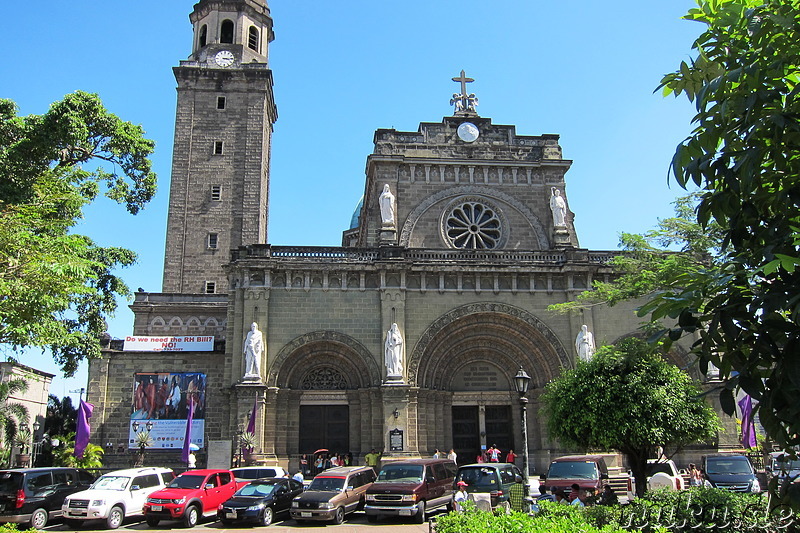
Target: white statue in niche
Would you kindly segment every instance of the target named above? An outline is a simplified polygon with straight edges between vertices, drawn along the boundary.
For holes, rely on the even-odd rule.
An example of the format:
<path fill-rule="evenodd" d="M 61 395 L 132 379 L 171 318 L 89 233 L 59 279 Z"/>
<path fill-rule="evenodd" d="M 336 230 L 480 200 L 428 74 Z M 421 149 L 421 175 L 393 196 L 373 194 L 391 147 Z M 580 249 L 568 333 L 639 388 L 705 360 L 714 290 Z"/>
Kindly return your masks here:
<path fill-rule="evenodd" d="M 575 344 L 577 354 L 580 360 L 589 361 L 595 352 L 595 345 L 593 335 L 588 329 L 588 325 L 582 325 L 581 330 L 576 337 Z"/>
<path fill-rule="evenodd" d="M 552 212 L 554 227 L 566 227 L 566 213 L 567 209 L 565 201 L 561 194 L 560 190 L 555 187 L 551 187 L 550 207 Z"/>
<path fill-rule="evenodd" d="M 244 379 L 249 380 L 255 379 L 260 380 L 260 367 L 261 357 L 263 350 L 263 338 L 262 334 L 259 330 L 256 322 L 252 322 L 250 330 L 245 338 L 243 352 L 244 352 L 245 370 Z"/>
<path fill-rule="evenodd" d="M 383 191 L 379 197 L 379 202 L 382 224 L 381 225 L 395 227 L 395 197 L 392 193 L 388 184 L 384 184 Z"/>
<path fill-rule="evenodd" d="M 402 359 L 403 353 L 403 339 L 397 324 L 393 323 L 390 329 L 387 333 L 385 343 L 385 363 L 387 371 L 387 378 L 395 378 L 402 379 L 403 367 L 403 363 Z"/>

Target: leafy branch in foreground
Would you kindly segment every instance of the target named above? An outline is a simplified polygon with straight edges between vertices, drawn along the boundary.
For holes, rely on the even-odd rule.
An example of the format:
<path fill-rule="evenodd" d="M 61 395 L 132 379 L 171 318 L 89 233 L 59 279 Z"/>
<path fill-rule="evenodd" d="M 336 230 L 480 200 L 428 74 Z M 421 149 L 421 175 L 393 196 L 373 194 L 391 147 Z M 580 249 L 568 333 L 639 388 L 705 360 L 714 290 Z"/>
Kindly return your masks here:
<path fill-rule="evenodd" d="M 84 207 L 95 200 L 101 190 L 135 215 L 155 194 L 156 178 L 148 158 L 154 147 L 153 142 L 144 138 L 141 127 L 123 121 L 106 110 L 96 95 L 76 92 L 53 104 L 45 115 L 17 116 L 15 103 L 0 99 L 0 343 L 8 345 L 16 352 L 31 346 L 50 350 L 66 375 L 73 374 L 82 358 L 100 355 L 99 339 L 106 329 L 106 318 L 116 311 L 116 295 L 129 296 L 127 285 L 113 273 L 116 268 L 134 264 L 136 254 L 123 248 L 98 246 L 88 237 L 70 232 L 82 217 Z"/>

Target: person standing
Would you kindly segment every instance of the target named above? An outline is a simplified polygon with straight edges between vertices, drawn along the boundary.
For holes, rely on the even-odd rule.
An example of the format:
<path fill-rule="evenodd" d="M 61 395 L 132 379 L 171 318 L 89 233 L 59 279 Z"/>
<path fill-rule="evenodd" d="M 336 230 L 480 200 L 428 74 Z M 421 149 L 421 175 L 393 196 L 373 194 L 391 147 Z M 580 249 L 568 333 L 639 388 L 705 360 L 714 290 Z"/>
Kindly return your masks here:
<path fill-rule="evenodd" d="M 456 511 L 463 511 L 463 504 L 468 498 L 468 494 L 466 490 L 468 484 L 462 480 L 457 483 L 457 490 L 454 494 L 453 498 L 454 504 L 453 506 Z"/>
<path fill-rule="evenodd" d="M 500 454 L 500 450 L 496 448 L 496 444 L 493 444 L 487 451 L 488 461 L 496 463 L 499 462 Z"/>
<path fill-rule="evenodd" d="M 377 453 L 373 447 L 369 453 L 365 455 L 365 459 L 366 465 L 372 467 L 377 473 L 377 469 L 381 454 Z"/>
<path fill-rule="evenodd" d="M 694 463 L 690 463 L 689 468 L 689 482 L 690 486 L 703 486 L 703 481 L 701 473 Z"/>
<path fill-rule="evenodd" d="M 506 462 L 508 463 L 515 464 L 515 459 L 516 461 L 517 456 L 514 452 L 511 448 L 506 456 Z"/>
<path fill-rule="evenodd" d="M 433 456 L 434 459 L 439 459 L 440 457 L 440 453 L 439 449 L 435 449 Z"/>
<path fill-rule="evenodd" d="M 447 458 L 451 460 L 455 463 L 457 463 L 457 455 L 455 451 L 451 448 L 447 455 Z"/>

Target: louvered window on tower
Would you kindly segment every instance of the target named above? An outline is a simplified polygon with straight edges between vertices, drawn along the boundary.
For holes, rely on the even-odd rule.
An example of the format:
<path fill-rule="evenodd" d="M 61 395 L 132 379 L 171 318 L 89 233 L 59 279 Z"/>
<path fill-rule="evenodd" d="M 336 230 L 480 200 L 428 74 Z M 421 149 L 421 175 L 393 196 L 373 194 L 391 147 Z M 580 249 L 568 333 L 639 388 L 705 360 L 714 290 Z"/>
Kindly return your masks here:
<path fill-rule="evenodd" d="M 207 43 L 207 36 L 208 30 L 207 25 L 203 25 L 200 30 L 199 39 L 199 47 L 205 47 Z"/>
<path fill-rule="evenodd" d="M 205 293 L 208 294 L 215 294 L 216 292 L 216 282 L 214 281 L 206 281 L 205 284 Z"/>
<path fill-rule="evenodd" d="M 217 249 L 218 247 L 218 233 L 209 233 L 208 236 L 208 248 L 211 249 Z"/>
<path fill-rule="evenodd" d="M 249 29 L 248 47 L 254 51 L 258 52 L 259 48 L 259 31 L 255 26 L 251 26 Z"/>
<path fill-rule="evenodd" d="M 217 109 L 220 110 L 224 110 L 226 107 L 226 97 L 222 96 L 218 96 L 220 97 L 217 97 Z"/>
<path fill-rule="evenodd" d="M 234 23 L 230 20 L 224 20 L 221 25 L 220 38 L 220 42 L 224 44 L 232 44 L 234 35 Z"/>
<path fill-rule="evenodd" d="M 223 153 L 223 141 L 215 141 L 214 144 L 214 155 L 222 155 Z"/>
<path fill-rule="evenodd" d="M 221 199 L 221 185 L 212 185 L 211 188 L 210 197 L 211 201 L 220 201 Z"/>

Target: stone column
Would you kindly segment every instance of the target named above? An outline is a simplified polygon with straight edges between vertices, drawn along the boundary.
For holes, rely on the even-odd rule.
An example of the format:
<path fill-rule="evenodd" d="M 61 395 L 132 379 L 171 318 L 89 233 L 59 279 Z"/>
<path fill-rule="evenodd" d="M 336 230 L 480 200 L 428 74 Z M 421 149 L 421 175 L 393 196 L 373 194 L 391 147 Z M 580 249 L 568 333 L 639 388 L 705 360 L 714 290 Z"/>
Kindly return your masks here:
<path fill-rule="evenodd" d="M 264 384 L 251 382 L 239 383 L 233 386 L 232 402 L 235 406 L 233 412 L 234 416 L 231 420 L 231 433 L 233 440 L 234 459 L 239 452 L 239 444 L 237 440 L 239 431 L 246 431 L 253 408 L 256 403 L 255 433 L 257 440 L 256 444 L 251 455 L 251 462 L 262 462 L 264 443 L 264 435 L 266 412 L 265 395 L 267 388 Z"/>
<path fill-rule="evenodd" d="M 418 401 L 419 389 L 401 384 L 390 384 L 382 386 L 383 398 L 384 441 L 384 450 L 383 457 L 392 459 L 415 458 L 420 457 L 418 442 Z M 393 443 L 398 445 L 399 437 L 393 442 L 391 438 L 392 432 L 398 432 L 402 437 L 402 449 L 392 450 Z"/>

